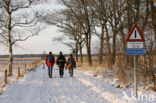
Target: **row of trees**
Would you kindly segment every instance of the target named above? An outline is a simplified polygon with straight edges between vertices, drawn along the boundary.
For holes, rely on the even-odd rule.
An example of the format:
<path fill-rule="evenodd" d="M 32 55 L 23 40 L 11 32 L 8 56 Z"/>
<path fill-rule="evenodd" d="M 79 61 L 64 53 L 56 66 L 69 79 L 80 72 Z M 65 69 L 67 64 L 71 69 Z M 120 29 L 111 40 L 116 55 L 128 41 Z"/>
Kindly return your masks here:
<path fill-rule="evenodd" d="M 38 25 L 37 14 L 32 8 L 33 6 L 43 2 L 45 2 L 48 0 L 0 0 L 0 43 L 1 43 L 7 47 L 8 47 L 9 51 L 9 70 L 8 75 L 10 76 L 12 75 L 12 71 L 13 55 L 13 46 L 15 46 L 17 42 L 22 41 L 24 41 L 33 36 L 38 35 L 38 33 L 41 29 L 41 26 L 35 26 Z"/>
<path fill-rule="evenodd" d="M 91 66 L 92 62 L 91 53 L 91 44 L 92 36 L 95 35 L 98 37 L 100 42 L 99 46 L 99 62 L 101 65 L 102 61 L 103 53 L 105 52 L 108 56 L 111 63 L 112 64 L 116 63 L 115 62 L 115 58 L 118 53 L 122 53 L 126 55 L 125 51 L 126 51 L 126 37 L 131 29 L 134 23 L 137 23 L 141 29 L 143 33 L 146 40 L 146 45 L 147 53 L 151 55 L 151 52 L 155 50 L 156 32 L 156 6 L 153 0 L 99 0 L 59 0 L 59 4 L 61 4 L 62 8 L 57 11 L 56 13 L 50 12 L 44 17 L 44 21 L 46 21 L 46 23 L 55 25 L 59 27 L 61 32 L 72 41 L 71 43 L 64 42 L 62 41 L 66 38 L 57 39 L 63 43 L 72 47 L 75 48 L 76 54 L 77 54 L 79 50 L 81 55 L 82 53 L 82 47 L 86 47 L 87 52 L 88 62 Z M 74 47 L 73 46 L 73 41 L 75 45 Z M 125 55 L 125 60 L 126 62 L 126 57 Z M 150 49 L 148 48 L 151 47 Z"/>
<path fill-rule="evenodd" d="M 150 74 L 153 74 L 153 56 L 156 51 L 156 3 L 152 0 L 58 0 L 62 7 L 57 11 L 53 12 L 49 12 L 41 19 L 49 24 L 55 25 L 61 29 L 59 30 L 65 34 L 60 38 L 56 39 L 62 42 L 62 43 L 71 47 L 75 49 L 76 55 L 80 52 L 81 62 L 82 60 L 82 47 L 86 47 L 87 54 L 87 58 L 89 65 L 92 65 L 91 49 L 92 41 L 92 36 L 97 36 L 100 42 L 98 43 L 99 48 L 98 52 L 99 60 L 99 64 L 102 64 L 104 54 L 105 54 L 108 62 L 111 65 L 115 64 L 118 57 L 120 68 L 120 72 L 126 76 L 126 69 L 129 65 L 133 67 L 133 58 L 126 55 L 126 47 L 127 49 L 126 40 L 127 36 L 132 27 L 134 23 L 137 23 L 143 34 L 146 41 L 144 45 L 146 49 L 146 55 L 149 62 L 149 68 Z M 71 40 L 71 42 L 68 41 Z"/>

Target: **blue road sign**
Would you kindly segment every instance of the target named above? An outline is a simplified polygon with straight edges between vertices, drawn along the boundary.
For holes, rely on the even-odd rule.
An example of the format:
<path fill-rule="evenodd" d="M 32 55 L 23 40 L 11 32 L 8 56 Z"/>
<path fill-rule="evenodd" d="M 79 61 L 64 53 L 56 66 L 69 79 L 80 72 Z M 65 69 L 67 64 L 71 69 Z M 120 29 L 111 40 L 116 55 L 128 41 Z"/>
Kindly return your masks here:
<path fill-rule="evenodd" d="M 129 55 L 145 55 L 145 49 L 143 48 L 132 49 L 131 47 L 131 49 L 127 48 L 126 50 L 126 54 Z"/>

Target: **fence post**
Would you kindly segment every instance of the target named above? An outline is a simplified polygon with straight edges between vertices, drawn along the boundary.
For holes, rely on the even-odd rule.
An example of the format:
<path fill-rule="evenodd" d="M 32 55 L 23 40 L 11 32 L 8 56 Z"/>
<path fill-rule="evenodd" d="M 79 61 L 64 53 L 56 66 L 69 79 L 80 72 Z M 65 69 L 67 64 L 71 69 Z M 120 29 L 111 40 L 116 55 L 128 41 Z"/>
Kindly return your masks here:
<path fill-rule="evenodd" d="M 33 68 L 33 63 L 31 63 L 31 67 L 30 70 L 34 69 Z"/>
<path fill-rule="evenodd" d="M 5 70 L 4 75 L 4 85 L 8 84 L 7 83 L 7 70 Z"/>
<path fill-rule="evenodd" d="M 37 66 L 37 62 L 35 60 L 35 69 Z"/>
<path fill-rule="evenodd" d="M 34 63 L 32 63 L 32 71 L 34 68 Z"/>
<path fill-rule="evenodd" d="M 31 63 L 30 62 L 29 67 L 30 65 L 29 70 L 31 70 Z"/>
<path fill-rule="evenodd" d="M 97 68 L 98 60 L 95 60 L 95 64 L 93 65 L 95 65 L 94 69 L 95 67 L 94 71 L 94 75 L 92 76 L 97 77 Z"/>
<path fill-rule="evenodd" d="M 26 66 L 26 65 L 25 63 L 24 69 L 24 73 L 27 71 Z"/>
<path fill-rule="evenodd" d="M 32 63 L 31 66 L 31 70 L 35 69 L 34 68 L 34 63 Z"/>
<path fill-rule="evenodd" d="M 18 79 L 20 76 L 20 67 L 18 67 L 18 75 L 16 79 Z"/>

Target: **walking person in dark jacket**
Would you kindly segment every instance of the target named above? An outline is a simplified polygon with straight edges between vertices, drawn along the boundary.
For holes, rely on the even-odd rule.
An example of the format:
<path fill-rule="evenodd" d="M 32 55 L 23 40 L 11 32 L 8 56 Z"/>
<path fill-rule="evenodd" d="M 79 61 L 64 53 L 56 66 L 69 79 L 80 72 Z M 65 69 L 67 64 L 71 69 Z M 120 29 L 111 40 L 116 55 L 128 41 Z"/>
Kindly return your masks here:
<path fill-rule="evenodd" d="M 59 68 L 59 73 L 61 78 L 63 78 L 64 72 L 64 68 L 66 61 L 65 57 L 63 55 L 61 51 L 57 59 L 57 64 Z"/>
<path fill-rule="evenodd" d="M 76 63 L 74 58 L 72 54 L 71 53 L 67 61 L 67 67 L 69 70 L 70 77 L 74 76 L 73 75 L 73 71 L 74 73 L 73 69 L 76 68 Z"/>
<path fill-rule="evenodd" d="M 53 66 L 55 62 L 55 59 L 53 55 L 52 56 L 52 52 L 49 52 L 48 56 L 46 58 L 46 64 L 48 68 L 48 74 L 50 78 L 52 78 L 52 74 Z"/>

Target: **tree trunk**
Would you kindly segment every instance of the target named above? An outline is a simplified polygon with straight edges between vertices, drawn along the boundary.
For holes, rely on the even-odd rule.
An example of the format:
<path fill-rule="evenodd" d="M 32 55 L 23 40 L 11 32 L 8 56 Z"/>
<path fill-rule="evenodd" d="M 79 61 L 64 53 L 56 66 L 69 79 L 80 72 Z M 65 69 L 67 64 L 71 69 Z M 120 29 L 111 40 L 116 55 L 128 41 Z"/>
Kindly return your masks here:
<path fill-rule="evenodd" d="M 82 43 L 80 41 L 79 43 L 80 55 L 80 61 L 83 62 L 83 58 L 82 51 Z"/>
<path fill-rule="evenodd" d="M 92 64 L 91 55 L 91 37 L 90 36 L 92 35 L 87 36 L 89 35 L 87 33 L 86 40 L 86 44 L 87 54 L 87 58 L 89 66 L 93 65 Z"/>
<path fill-rule="evenodd" d="M 106 34 L 106 36 L 107 40 L 106 38 L 107 46 L 107 50 L 108 56 L 107 54 L 108 60 L 108 64 L 107 62 L 108 67 L 112 68 L 111 67 L 110 63 L 111 65 L 111 54 L 110 41 L 109 34 L 107 26 L 105 26 Z"/>
<path fill-rule="evenodd" d="M 12 76 L 12 68 L 13 58 L 12 51 L 13 53 L 12 49 L 12 45 L 11 34 L 11 15 L 12 14 L 8 13 L 8 39 L 9 43 L 8 41 L 9 53 L 9 67 L 8 76 Z"/>
<path fill-rule="evenodd" d="M 154 37 L 156 41 L 156 25 L 154 28 L 155 37 Z"/>
<path fill-rule="evenodd" d="M 128 29 L 128 34 L 132 28 L 133 22 L 133 15 L 131 14 L 133 14 L 131 10 L 131 1 L 127 0 L 126 2 L 127 8 L 127 15 L 126 13 L 127 17 Z M 127 57 L 128 59 L 127 58 L 128 61 L 126 62 L 130 63 L 130 64 L 132 68 L 134 63 L 133 60 L 134 59 L 133 56 L 129 56 Z"/>
<path fill-rule="evenodd" d="M 75 52 L 76 56 L 76 60 L 78 63 L 78 42 L 76 42 L 76 47 Z"/>
<path fill-rule="evenodd" d="M 102 25 L 102 30 L 100 39 L 100 43 L 99 56 L 99 65 L 101 65 L 103 60 L 103 53 L 104 41 L 104 25 Z"/>
<path fill-rule="evenodd" d="M 156 7 L 154 5 L 154 1 L 151 0 L 150 4 L 151 6 L 151 10 L 152 16 L 151 14 L 152 18 L 152 21 L 154 29 L 155 36 L 154 37 L 156 41 Z"/>
<path fill-rule="evenodd" d="M 90 7 L 86 4 L 88 3 L 84 0 L 81 1 L 83 6 L 84 12 L 84 23 L 86 27 L 86 31 L 85 29 L 86 33 L 85 35 L 86 37 L 86 43 L 87 53 L 87 57 L 89 65 L 90 67 L 92 64 L 91 51 L 91 24 L 89 23 L 94 21 L 91 21 L 91 17 L 90 16 L 92 15 L 89 15 L 88 7 Z"/>
<path fill-rule="evenodd" d="M 115 64 L 116 51 L 116 38 L 117 32 L 115 30 L 113 33 L 113 46 L 112 51 L 113 49 L 112 54 L 112 60 L 111 58 L 112 64 Z"/>
<path fill-rule="evenodd" d="M 12 66 L 13 60 L 12 49 L 12 45 L 13 44 L 9 43 L 9 67 L 8 76 L 12 76 Z"/>
<path fill-rule="evenodd" d="M 130 9 L 131 8 L 130 4 L 131 4 L 129 0 L 126 1 L 127 9 L 127 16 L 128 28 L 129 32 L 131 29 L 133 24 L 132 23 L 132 15 L 133 17 L 132 12 Z"/>
<path fill-rule="evenodd" d="M 150 82 L 152 82 L 152 77 L 154 73 L 153 68 L 153 55 L 151 51 L 150 54 L 149 59 L 149 63 L 150 75 Z"/>
<path fill-rule="evenodd" d="M 122 37 L 123 49 L 123 65 L 124 69 L 127 69 L 127 63 L 128 57 L 126 55 L 126 46 L 125 35 L 123 31 L 121 33 Z M 126 73 L 125 71 L 126 75 L 128 74 Z M 123 29 L 122 28 L 122 30 L 123 30 Z"/>
<path fill-rule="evenodd" d="M 89 31 L 89 52 L 88 50 L 89 57 L 89 61 L 90 67 L 92 65 L 92 61 L 91 52 L 91 35 Z"/>

